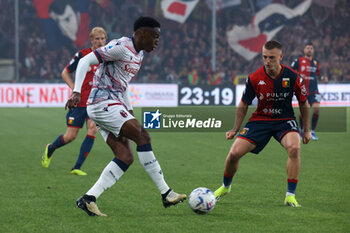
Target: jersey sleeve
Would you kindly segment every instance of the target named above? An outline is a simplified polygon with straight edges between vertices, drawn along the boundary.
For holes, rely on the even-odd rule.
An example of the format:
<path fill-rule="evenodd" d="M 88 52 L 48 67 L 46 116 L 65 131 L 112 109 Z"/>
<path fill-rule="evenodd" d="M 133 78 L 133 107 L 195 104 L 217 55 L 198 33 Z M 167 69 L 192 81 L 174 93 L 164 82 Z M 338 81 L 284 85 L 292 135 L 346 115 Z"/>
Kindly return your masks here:
<path fill-rule="evenodd" d="M 298 72 L 299 64 L 299 59 L 298 58 L 294 60 L 291 64 L 291 68 L 294 70 Z"/>
<path fill-rule="evenodd" d="M 298 73 L 297 78 L 294 87 L 294 92 L 299 102 L 305 102 L 307 99 L 307 92 L 304 84 L 302 79 Z"/>
<path fill-rule="evenodd" d="M 123 56 L 125 52 L 123 51 L 126 49 L 124 45 L 123 45 L 119 42 L 115 41 L 111 41 L 110 43 L 103 47 L 96 49 L 94 52 L 100 63 L 105 62 L 116 61 L 120 60 Z"/>
<path fill-rule="evenodd" d="M 82 52 L 77 52 L 74 56 L 66 66 L 66 68 L 68 71 L 70 73 L 74 72 L 76 69 L 80 59 L 83 57 Z"/>
<path fill-rule="evenodd" d="M 249 105 L 251 104 L 256 95 L 252 84 L 249 76 L 247 80 L 246 79 L 246 84 L 244 92 L 243 91 L 242 101 Z"/>

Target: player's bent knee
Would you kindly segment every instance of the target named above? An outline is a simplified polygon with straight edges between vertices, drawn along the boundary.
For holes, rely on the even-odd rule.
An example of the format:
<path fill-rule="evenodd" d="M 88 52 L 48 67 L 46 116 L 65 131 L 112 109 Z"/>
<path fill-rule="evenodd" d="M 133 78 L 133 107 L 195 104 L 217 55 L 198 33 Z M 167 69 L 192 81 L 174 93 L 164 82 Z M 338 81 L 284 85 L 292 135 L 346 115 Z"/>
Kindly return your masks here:
<path fill-rule="evenodd" d="M 293 159 L 295 159 L 299 157 L 300 153 L 300 146 L 298 145 L 292 145 L 287 148 L 288 154 L 289 157 Z"/>
<path fill-rule="evenodd" d="M 95 136 L 97 134 L 98 130 L 96 126 L 93 127 L 89 128 L 88 127 L 88 132 L 86 132 L 90 135 Z"/>
<path fill-rule="evenodd" d="M 230 163 L 238 161 L 242 156 L 239 154 L 237 150 L 233 150 L 231 149 L 229 153 L 227 159 L 229 163 L 230 161 Z"/>

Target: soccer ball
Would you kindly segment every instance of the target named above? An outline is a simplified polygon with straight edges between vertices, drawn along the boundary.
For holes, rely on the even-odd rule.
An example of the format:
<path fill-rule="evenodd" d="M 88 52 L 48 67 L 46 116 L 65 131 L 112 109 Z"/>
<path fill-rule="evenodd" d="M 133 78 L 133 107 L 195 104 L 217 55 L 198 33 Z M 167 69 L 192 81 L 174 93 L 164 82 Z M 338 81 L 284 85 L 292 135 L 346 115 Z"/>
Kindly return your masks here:
<path fill-rule="evenodd" d="M 193 190 L 190 195 L 188 201 L 190 207 L 195 213 L 200 214 L 205 214 L 209 212 L 214 209 L 216 201 L 214 193 L 209 189 L 204 187 L 200 187 Z"/>

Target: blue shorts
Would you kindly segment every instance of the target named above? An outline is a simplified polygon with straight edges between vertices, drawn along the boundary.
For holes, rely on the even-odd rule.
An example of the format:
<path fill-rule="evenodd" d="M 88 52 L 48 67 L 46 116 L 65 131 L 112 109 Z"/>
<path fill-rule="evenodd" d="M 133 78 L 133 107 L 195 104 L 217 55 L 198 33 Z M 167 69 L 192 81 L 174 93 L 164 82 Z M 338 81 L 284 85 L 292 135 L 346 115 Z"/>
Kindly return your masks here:
<path fill-rule="evenodd" d="M 75 109 L 69 110 L 66 116 L 66 123 L 68 127 L 73 127 L 82 128 L 84 124 L 85 121 L 89 118 L 86 109 L 86 107 L 76 107 Z"/>
<path fill-rule="evenodd" d="M 321 95 L 318 93 L 312 93 L 314 94 L 307 95 L 307 98 L 310 105 L 312 105 L 314 103 L 320 103 L 321 99 Z"/>
<path fill-rule="evenodd" d="M 256 145 L 256 148 L 250 152 L 257 154 L 266 146 L 272 136 L 280 143 L 285 134 L 292 131 L 294 132 L 298 132 L 298 123 L 294 120 L 280 120 L 276 121 L 249 121 L 245 126 L 237 137 L 243 138 Z"/>

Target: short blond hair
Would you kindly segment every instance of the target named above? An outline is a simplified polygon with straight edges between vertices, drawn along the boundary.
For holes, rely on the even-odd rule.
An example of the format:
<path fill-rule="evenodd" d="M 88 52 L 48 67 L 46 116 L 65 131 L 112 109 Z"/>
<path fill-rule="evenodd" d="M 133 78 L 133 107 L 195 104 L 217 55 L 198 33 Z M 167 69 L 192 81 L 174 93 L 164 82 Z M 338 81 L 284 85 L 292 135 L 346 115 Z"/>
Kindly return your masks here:
<path fill-rule="evenodd" d="M 107 39 L 107 35 L 105 30 L 103 29 L 105 28 L 99 27 L 94 27 L 91 31 L 89 35 L 91 40 L 92 39 L 93 39 L 95 34 L 98 33 L 103 33 Z"/>

